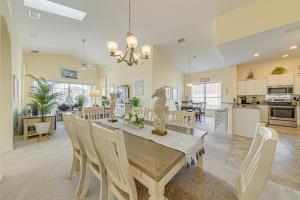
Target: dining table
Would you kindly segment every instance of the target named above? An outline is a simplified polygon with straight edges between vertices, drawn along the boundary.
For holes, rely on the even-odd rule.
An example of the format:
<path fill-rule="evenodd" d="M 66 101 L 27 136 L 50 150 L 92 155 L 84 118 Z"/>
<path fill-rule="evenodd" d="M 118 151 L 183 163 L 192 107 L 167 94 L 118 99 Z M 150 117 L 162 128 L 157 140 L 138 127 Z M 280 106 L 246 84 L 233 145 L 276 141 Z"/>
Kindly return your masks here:
<path fill-rule="evenodd" d="M 186 167 L 186 154 L 173 148 L 168 147 L 148 139 L 123 131 L 124 135 L 126 150 L 129 163 L 129 168 L 134 178 L 148 188 L 149 196 L 150 194 L 149 200 L 164 200 L 164 190 L 166 185 L 179 171 L 182 167 Z M 170 125 L 166 125 L 166 129 L 178 132 L 184 134 L 189 134 L 196 138 L 201 140 L 203 144 L 202 148 L 204 153 L 204 139 L 208 132 L 207 131 L 195 128 L 193 129 L 182 127 Z M 100 120 L 95 122 L 100 126 L 113 130 L 118 129 L 113 126 Z M 195 164 L 202 168 L 202 156 L 198 156 L 198 160 Z M 145 124 L 152 126 L 152 122 L 146 120 Z"/>

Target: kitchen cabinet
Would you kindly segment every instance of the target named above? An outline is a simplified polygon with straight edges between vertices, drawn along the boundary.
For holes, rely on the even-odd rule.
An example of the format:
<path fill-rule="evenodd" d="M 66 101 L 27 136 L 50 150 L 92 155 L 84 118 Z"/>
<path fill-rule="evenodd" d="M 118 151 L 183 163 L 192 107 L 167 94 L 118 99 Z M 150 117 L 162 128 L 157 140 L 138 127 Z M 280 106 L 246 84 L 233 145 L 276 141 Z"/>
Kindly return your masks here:
<path fill-rule="evenodd" d="M 260 110 L 260 121 L 264 123 L 268 123 L 269 109 L 268 105 L 257 105 L 257 106 Z"/>
<path fill-rule="evenodd" d="M 239 81 L 238 84 L 238 95 L 245 95 L 246 93 L 246 81 Z"/>
<path fill-rule="evenodd" d="M 293 81 L 294 75 L 292 74 L 283 74 L 279 75 L 269 75 L 267 79 L 267 86 L 271 87 L 274 86 L 290 86 L 294 84 L 294 79 Z"/>
<path fill-rule="evenodd" d="M 245 81 L 239 81 L 238 84 L 238 95 L 266 95 L 266 80 L 249 80 Z"/>
<path fill-rule="evenodd" d="M 295 76 L 294 81 L 294 94 L 300 95 L 300 76 Z M 298 116 L 300 117 L 299 114 Z"/>

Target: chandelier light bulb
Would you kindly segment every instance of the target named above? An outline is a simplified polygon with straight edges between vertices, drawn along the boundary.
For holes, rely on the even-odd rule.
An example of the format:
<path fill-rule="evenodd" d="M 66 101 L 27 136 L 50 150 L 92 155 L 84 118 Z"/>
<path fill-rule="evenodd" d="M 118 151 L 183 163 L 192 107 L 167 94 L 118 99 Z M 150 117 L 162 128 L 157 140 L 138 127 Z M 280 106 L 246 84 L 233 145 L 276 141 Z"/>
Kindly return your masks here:
<path fill-rule="evenodd" d="M 151 51 L 151 47 L 149 45 L 145 45 L 143 46 L 142 47 L 142 52 L 145 57 L 148 57 L 150 55 Z"/>
<path fill-rule="evenodd" d="M 108 41 L 107 43 L 107 47 L 109 51 L 111 54 L 115 54 L 117 52 L 118 48 L 118 44 L 114 41 Z"/>
<path fill-rule="evenodd" d="M 127 38 L 127 42 L 128 48 L 133 49 L 135 49 L 136 48 L 138 44 L 138 40 L 135 36 L 131 35 L 128 35 Z"/>

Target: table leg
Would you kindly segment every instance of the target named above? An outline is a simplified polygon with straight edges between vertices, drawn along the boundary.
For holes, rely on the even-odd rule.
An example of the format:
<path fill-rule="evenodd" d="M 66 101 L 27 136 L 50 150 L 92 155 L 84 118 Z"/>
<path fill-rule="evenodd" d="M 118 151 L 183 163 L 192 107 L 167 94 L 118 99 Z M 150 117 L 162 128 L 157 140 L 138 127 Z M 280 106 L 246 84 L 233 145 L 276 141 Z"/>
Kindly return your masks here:
<path fill-rule="evenodd" d="M 163 200 L 165 199 L 164 194 L 164 186 L 158 182 L 157 182 L 153 180 L 149 183 L 149 192 L 150 196 L 149 200 Z"/>

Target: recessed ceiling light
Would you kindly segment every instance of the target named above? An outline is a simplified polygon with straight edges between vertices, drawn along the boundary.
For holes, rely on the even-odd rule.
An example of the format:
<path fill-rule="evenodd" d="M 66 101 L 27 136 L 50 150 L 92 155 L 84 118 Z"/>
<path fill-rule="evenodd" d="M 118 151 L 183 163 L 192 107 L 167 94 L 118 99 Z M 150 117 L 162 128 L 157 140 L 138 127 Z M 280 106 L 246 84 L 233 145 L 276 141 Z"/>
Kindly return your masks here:
<path fill-rule="evenodd" d="M 297 49 L 297 46 L 295 45 L 292 46 L 288 49 L 292 50 Z"/>
<path fill-rule="evenodd" d="M 82 21 L 86 15 L 86 12 L 85 12 L 75 9 L 56 3 L 46 0 L 24 0 L 24 6 L 40 10 L 51 13 L 77 20 Z"/>
<path fill-rule="evenodd" d="M 39 20 L 40 18 L 40 13 L 29 10 L 29 14 L 28 12 L 29 16 L 29 18 L 35 20 Z"/>
<path fill-rule="evenodd" d="M 286 54 L 282 56 L 284 58 L 290 56 Z"/>
<path fill-rule="evenodd" d="M 256 53 L 252 56 L 257 57 L 261 56 L 260 55 L 259 53 Z"/>

